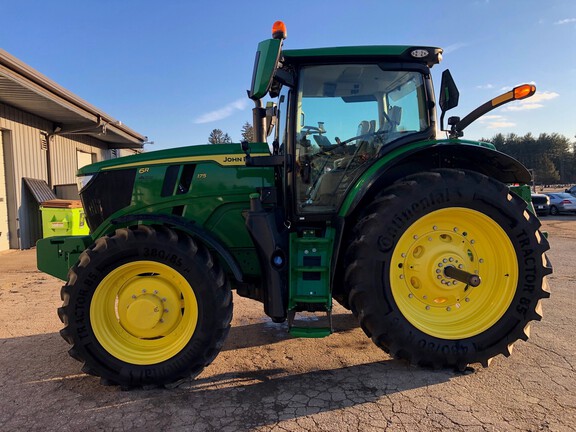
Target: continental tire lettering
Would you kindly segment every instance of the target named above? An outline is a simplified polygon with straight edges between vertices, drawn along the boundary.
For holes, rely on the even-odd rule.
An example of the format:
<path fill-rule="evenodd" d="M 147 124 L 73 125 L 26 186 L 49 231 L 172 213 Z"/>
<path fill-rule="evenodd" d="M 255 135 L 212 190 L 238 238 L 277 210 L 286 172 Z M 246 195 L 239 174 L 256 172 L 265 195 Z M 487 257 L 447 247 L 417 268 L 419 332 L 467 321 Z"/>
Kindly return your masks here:
<path fill-rule="evenodd" d="M 537 261 L 535 255 L 534 257 L 535 251 L 531 246 L 530 237 L 526 231 L 527 230 L 523 230 L 516 236 L 522 249 L 522 256 L 524 264 L 524 274 L 522 282 L 522 292 L 527 294 L 529 293 L 533 293 L 536 288 L 536 283 L 538 282 L 537 269 L 536 265 Z M 526 299 L 524 298 L 520 300 L 520 305 L 517 306 L 516 310 L 524 316 L 527 312 L 526 303 L 521 302 Z"/>
<path fill-rule="evenodd" d="M 528 311 L 530 309 L 531 299 L 526 297 L 521 297 L 519 301 L 519 303 L 516 308 L 516 311 L 524 316 Z"/>
<path fill-rule="evenodd" d="M 468 347 L 461 345 L 458 343 L 453 344 L 439 343 L 434 342 L 424 339 L 420 339 L 417 344 L 418 348 L 434 353 L 440 353 L 444 355 L 450 355 L 448 354 L 459 355 L 464 355 L 468 353 Z"/>
<path fill-rule="evenodd" d="M 385 235 L 378 237 L 378 247 L 381 252 L 386 252 L 390 250 L 394 244 L 399 232 L 403 232 L 405 228 L 412 220 L 416 218 L 418 213 L 426 213 L 437 205 L 444 204 L 451 201 L 453 196 L 461 196 L 461 192 L 455 191 L 451 193 L 449 189 L 445 189 L 442 191 L 436 191 L 421 199 L 408 205 L 408 207 L 395 216 Z"/>
<path fill-rule="evenodd" d="M 93 286 L 93 285 L 98 283 L 98 276 L 92 272 L 90 272 L 87 276 L 85 281 L 84 284 L 89 287 Z"/>
<path fill-rule="evenodd" d="M 169 261 L 170 263 L 179 267 L 183 266 L 182 265 L 182 259 L 177 256 L 173 254 L 170 257 Z"/>
<path fill-rule="evenodd" d="M 524 248 L 530 245 L 530 238 L 528 234 L 524 228 L 516 237 L 519 240 L 519 244 L 521 248 Z"/>
<path fill-rule="evenodd" d="M 149 248 L 145 247 L 144 250 L 143 256 L 147 258 L 156 258 L 160 260 L 166 261 L 179 267 L 182 266 L 182 259 L 176 255 L 161 249 L 160 250 L 155 248 Z"/>

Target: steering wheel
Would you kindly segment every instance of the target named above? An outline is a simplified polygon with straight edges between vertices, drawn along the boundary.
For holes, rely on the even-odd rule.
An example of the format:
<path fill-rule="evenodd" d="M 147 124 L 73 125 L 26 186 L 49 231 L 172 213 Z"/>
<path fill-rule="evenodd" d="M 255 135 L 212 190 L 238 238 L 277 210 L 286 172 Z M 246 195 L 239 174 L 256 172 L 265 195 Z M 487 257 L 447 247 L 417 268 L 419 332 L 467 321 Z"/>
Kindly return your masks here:
<path fill-rule="evenodd" d="M 327 132 L 325 130 L 321 130 L 319 127 L 311 126 L 303 126 L 301 129 L 301 133 L 305 131 L 305 135 L 316 132 L 317 133 L 323 133 Z"/>

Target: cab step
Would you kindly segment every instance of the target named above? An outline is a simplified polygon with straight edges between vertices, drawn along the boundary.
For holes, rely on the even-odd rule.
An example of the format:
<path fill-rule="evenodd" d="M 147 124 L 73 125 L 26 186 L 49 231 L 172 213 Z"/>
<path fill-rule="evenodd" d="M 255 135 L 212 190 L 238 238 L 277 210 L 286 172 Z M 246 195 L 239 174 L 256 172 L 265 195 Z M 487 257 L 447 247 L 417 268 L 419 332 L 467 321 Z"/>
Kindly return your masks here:
<path fill-rule="evenodd" d="M 288 312 L 288 321 L 289 333 L 294 337 L 319 338 L 328 336 L 333 332 L 331 311 L 325 311 L 325 316 L 320 316 L 313 312 L 302 311 L 298 312 L 293 310 Z"/>
<path fill-rule="evenodd" d="M 332 304 L 331 288 L 330 283 L 331 265 L 334 237 L 334 232 L 333 228 L 327 228 L 321 237 L 315 230 L 306 230 L 301 233 L 291 233 L 290 238 L 290 260 L 292 264 L 289 277 L 288 323 L 290 334 L 296 337 L 307 337 L 314 338 L 327 336 L 332 333 L 332 322 L 331 318 Z M 318 321 L 317 313 L 327 314 L 324 319 Z M 304 314 L 297 319 L 296 314 Z"/>

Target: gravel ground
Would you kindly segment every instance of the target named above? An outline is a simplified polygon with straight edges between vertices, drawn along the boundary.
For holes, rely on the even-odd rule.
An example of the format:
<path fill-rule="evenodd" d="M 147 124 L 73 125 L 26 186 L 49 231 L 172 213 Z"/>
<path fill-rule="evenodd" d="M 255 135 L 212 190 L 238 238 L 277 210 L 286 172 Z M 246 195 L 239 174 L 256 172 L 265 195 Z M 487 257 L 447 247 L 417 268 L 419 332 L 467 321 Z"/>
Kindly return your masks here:
<path fill-rule="evenodd" d="M 572 431 L 576 429 L 576 348 L 574 319 L 576 278 L 575 258 L 576 216 L 543 217 L 543 230 L 548 231 L 552 248 L 549 253 L 555 270 L 549 279 L 553 297 L 544 302 L 544 320 L 533 325 L 530 341 L 517 343 L 511 358 L 498 357 L 487 369 L 479 367 L 471 374 L 456 374 L 451 371 L 432 371 L 411 367 L 386 355 L 370 342 L 347 311 L 336 308 L 334 320 L 335 334 L 323 339 L 294 339 L 287 334 L 285 325 L 275 325 L 265 317 L 259 304 L 236 296 L 232 331 L 221 354 L 196 380 L 189 380 L 173 390 L 162 389 L 122 391 L 116 387 L 101 387 L 98 379 L 82 373 L 80 364 L 67 355 L 68 345 L 58 334 L 61 324 L 56 314 L 61 282 L 36 270 L 34 250 L 0 252 L 0 430 L 175 430 L 198 431 L 415 431 Z"/>

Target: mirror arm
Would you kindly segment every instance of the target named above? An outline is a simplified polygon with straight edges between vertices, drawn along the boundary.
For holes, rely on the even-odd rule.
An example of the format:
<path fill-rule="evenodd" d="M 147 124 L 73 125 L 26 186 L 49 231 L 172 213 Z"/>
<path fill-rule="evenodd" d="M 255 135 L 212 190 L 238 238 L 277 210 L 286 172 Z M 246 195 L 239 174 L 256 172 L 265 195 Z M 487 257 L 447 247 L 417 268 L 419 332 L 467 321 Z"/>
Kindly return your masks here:
<path fill-rule="evenodd" d="M 492 105 L 492 101 L 489 101 L 475 109 L 455 124 L 451 129 L 451 133 L 456 133 L 462 136 L 463 130 L 467 127 L 473 122 L 494 108 Z"/>
<path fill-rule="evenodd" d="M 440 129 L 441 131 L 445 131 L 444 126 L 444 121 L 445 111 L 442 111 L 440 117 Z"/>
<path fill-rule="evenodd" d="M 253 118 L 254 140 L 256 142 L 266 142 L 266 137 L 265 133 L 266 127 L 266 109 L 262 107 L 262 102 L 259 98 L 258 100 L 254 100 L 255 106 L 252 111 L 253 111 Z"/>

